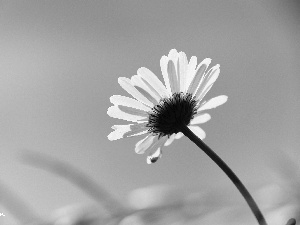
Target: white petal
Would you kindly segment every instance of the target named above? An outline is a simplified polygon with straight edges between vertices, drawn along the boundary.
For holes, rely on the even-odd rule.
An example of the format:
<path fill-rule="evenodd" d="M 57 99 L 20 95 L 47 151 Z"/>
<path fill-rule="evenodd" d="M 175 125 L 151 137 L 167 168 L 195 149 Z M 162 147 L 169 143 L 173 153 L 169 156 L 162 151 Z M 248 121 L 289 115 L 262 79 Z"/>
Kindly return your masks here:
<path fill-rule="evenodd" d="M 115 130 L 116 131 L 112 131 L 107 137 L 108 137 L 108 140 L 113 141 L 123 138 L 124 133 L 120 132 Z M 125 130 L 124 132 L 126 132 Z"/>
<path fill-rule="evenodd" d="M 153 96 L 148 93 L 150 92 L 148 92 L 142 88 L 138 86 L 134 87 L 144 96 L 154 105 L 158 104 L 159 100 L 158 102 Z"/>
<path fill-rule="evenodd" d="M 151 164 L 155 163 L 158 159 L 162 157 L 162 152 L 160 146 L 153 154 L 148 156 L 147 159 L 147 164 Z"/>
<path fill-rule="evenodd" d="M 165 87 L 162 83 L 153 72 L 148 69 L 144 67 L 138 69 L 137 74 L 139 75 L 151 85 L 157 92 L 160 96 L 161 97 L 167 97 L 168 95 L 168 93 Z"/>
<path fill-rule="evenodd" d="M 124 112 L 120 110 L 118 106 L 112 106 L 108 108 L 107 114 L 111 117 L 119 119 L 127 120 L 128 121 L 137 122 L 138 120 L 145 119 L 146 117 L 134 115 L 129 114 Z"/>
<path fill-rule="evenodd" d="M 132 83 L 135 87 L 139 87 L 143 89 L 147 92 L 148 92 L 150 96 L 155 99 L 155 102 L 159 102 L 161 98 L 161 97 L 154 88 L 150 86 L 151 85 L 144 83 L 147 81 L 144 81 L 142 77 L 138 75 L 135 75 L 131 77 L 131 81 Z"/>
<path fill-rule="evenodd" d="M 168 55 L 169 62 L 173 62 L 174 66 L 174 79 L 175 83 L 174 81 L 175 87 L 174 85 L 173 93 L 175 92 L 179 92 L 180 90 L 180 83 L 178 73 L 179 75 L 179 71 L 177 71 L 178 68 L 177 67 L 179 58 L 179 54 L 176 49 L 171 49 Z M 170 73 L 169 75 L 169 80 L 170 78 Z M 169 66 L 168 64 L 168 68 L 169 70 Z"/>
<path fill-rule="evenodd" d="M 187 90 L 190 85 L 190 84 L 194 77 L 196 69 L 197 63 L 197 58 L 196 56 L 192 56 L 188 65 L 186 78 L 185 85 L 185 90 Z"/>
<path fill-rule="evenodd" d="M 110 97 L 110 102 L 115 105 L 121 105 L 125 106 L 142 110 L 146 111 L 150 111 L 151 109 L 151 108 L 134 99 L 127 97 L 119 95 L 114 95 Z"/>
<path fill-rule="evenodd" d="M 131 131 L 127 133 L 126 134 L 124 137 L 133 137 L 142 135 L 147 134 L 148 134 L 148 129 L 150 128 L 146 128 L 146 127 L 140 130 L 143 130 L 138 132 L 136 131 Z"/>
<path fill-rule="evenodd" d="M 180 92 L 184 92 L 186 91 L 185 86 L 186 76 L 188 64 L 187 58 L 185 53 L 184 52 L 180 52 L 179 55 L 179 70 L 178 70 L 180 85 L 179 84 L 180 88 Z"/>
<path fill-rule="evenodd" d="M 201 101 L 211 88 L 213 85 L 212 83 L 211 85 L 210 85 L 204 88 L 206 89 L 202 90 L 201 89 L 201 93 L 199 90 L 200 88 L 198 90 L 195 99 L 196 97 L 197 102 L 199 102 L 200 104 Z"/>
<path fill-rule="evenodd" d="M 142 154 L 155 142 L 153 141 L 157 141 L 157 136 L 149 135 L 148 136 L 136 143 L 135 148 L 135 152 L 138 154 Z"/>
<path fill-rule="evenodd" d="M 188 126 L 191 131 L 202 140 L 203 139 L 206 137 L 206 134 L 204 130 L 198 126 Z"/>
<path fill-rule="evenodd" d="M 165 84 L 168 94 L 168 96 L 171 96 L 172 92 L 171 94 L 171 89 L 169 79 L 167 70 L 168 64 L 168 57 L 166 56 L 162 56 L 161 60 L 160 61 L 160 65 L 162 74 Z"/>
<path fill-rule="evenodd" d="M 214 83 L 217 79 L 220 73 L 220 65 L 218 64 L 212 68 L 212 70 L 211 74 L 208 75 L 208 79 L 206 85 L 205 85 L 206 87 Z"/>
<path fill-rule="evenodd" d="M 126 133 L 125 137 L 134 136 L 141 135 L 147 132 L 144 131 L 148 131 L 148 129 L 150 128 L 146 127 L 147 122 L 143 122 L 145 123 L 134 124 L 130 125 L 130 131 L 127 133 Z"/>
<path fill-rule="evenodd" d="M 175 139 L 175 134 L 172 134 L 165 143 L 164 146 L 169 146 Z"/>
<path fill-rule="evenodd" d="M 168 63 L 168 68 L 167 68 L 170 84 L 171 89 L 172 93 L 180 92 L 179 91 L 179 87 L 177 77 L 175 66 L 172 60 L 171 59 Z"/>
<path fill-rule="evenodd" d="M 200 107 L 198 110 L 198 112 L 209 109 L 215 108 L 223 104 L 227 101 L 228 97 L 224 95 L 220 95 L 220 96 L 215 97 L 206 102 L 201 106 Z"/>
<path fill-rule="evenodd" d="M 217 79 L 220 73 L 219 64 L 217 64 L 217 65 L 213 67 L 208 71 L 203 80 L 202 80 L 200 85 L 195 96 L 198 101 L 201 101 L 205 95 L 209 90 L 212 86 L 213 84 Z"/>
<path fill-rule="evenodd" d="M 124 134 L 128 132 L 129 130 L 130 132 L 130 124 L 128 125 L 116 125 L 112 127 L 114 130 L 115 128 L 115 130 L 111 132 L 108 136 L 108 138 L 110 141 L 117 140 L 123 138 Z"/>
<path fill-rule="evenodd" d="M 192 119 L 190 124 L 192 125 L 197 124 L 201 124 L 206 122 L 210 120 L 211 118 L 211 116 L 207 113 L 203 113 L 205 114 L 199 114 L 197 115 Z"/>
<path fill-rule="evenodd" d="M 130 94 L 139 101 L 151 107 L 153 107 L 154 106 L 152 102 L 151 102 L 135 88 L 131 82 L 131 80 L 127 78 L 123 77 L 120 77 L 118 80 L 118 82 L 122 88 Z"/>
<path fill-rule="evenodd" d="M 134 124 L 127 124 L 125 125 L 113 125 L 111 128 L 115 130 L 130 130 L 130 126 Z"/>
<path fill-rule="evenodd" d="M 118 106 L 117 106 L 120 110 L 126 113 L 133 115 L 140 116 L 144 118 L 147 118 L 148 117 L 148 113 L 142 110 L 137 109 L 125 106 L 120 105 Z"/>
<path fill-rule="evenodd" d="M 177 63 L 179 55 L 176 49 L 171 49 L 168 55 L 169 60 L 173 61 L 174 65 L 177 65 Z"/>
<path fill-rule="evenodd" d="M 149 128 L 145 127 L 146 123 L 141 123 L 139 124 L 118 125 L 114 125 L 112 128 L 115 130 L 108 135 L 108 139 L 112 141 L 113 140 L 122 139 L 120 138 L 135 136 L 146 134 L 148 129 Z"/>
<path fill-rule="evenodd" d="M 175 139 L 179 139 L 185 135 L 181 132 L 179 132 L 175 135 Z"/>
<path fill-rule="evenodd" d="M 195 75 L 187 91 L 189 93 L 196 94 L 196 92 L 200 85 L 203 81 L 204 77 L 203 75 L 208 67 L 211 61 L 211 59 L 209 58 L 205 58 L 198 66 Z"/>

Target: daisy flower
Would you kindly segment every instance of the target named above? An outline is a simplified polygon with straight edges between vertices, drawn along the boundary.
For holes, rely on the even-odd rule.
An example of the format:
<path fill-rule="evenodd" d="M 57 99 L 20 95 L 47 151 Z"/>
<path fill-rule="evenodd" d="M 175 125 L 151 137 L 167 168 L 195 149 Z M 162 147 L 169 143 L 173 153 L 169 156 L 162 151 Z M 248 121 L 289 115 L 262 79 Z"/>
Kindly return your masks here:
<path fill-rule="evenodd" d="M 202 141 L 205 137 L 205 131 L 198 125 L 208 121 L 212 117 L 205 111 L 214 108 L 223 104 L 227 101 L 227 96 L 221 95 L 213 98 L 207 101 L 203 101 L 203 99 L 218 77 L 220 72 L 220 69 L 218 64 L 207 70 L 212 59 L 206 58 L 196 67 L 198 59 L 194 56 L 188 61 L 185 53 L 172 49 L 167 56 L 162 56 L 160 63 L 163 78 L 165 85 L 148 69 L 143 67 L 137 70 L 137 74 L 130 78 L 120 77 L 118 81 L 121 87 L 130 94 L 133 98 L 117 95 L 113 95 L 110 100 L 113 106 L 109 107 L 107 113 L 111 117 L 133 122 L 133 123 L 125 125 L 115 125 L 111 128 L 115 130 L 108 135 L 108 139 L 112 141 L 126 137 L 138 136 L 143 135 L 142 139 L 135 144 L 135 153 L 142 154 L 148 150 L 147 164 L 155 163 L 162 155 L 162 147 L 170 145 L 175 139 L 179 139 L 184 135 L 192 141 L 210 157 L 223 171 L 234 184 L 245 199 L 260 225 L 265 225 L 267 224 L 260 210 L 249 192 L 236 175 L 222 159 L 208 146 Z"/>
<path fill-rule="evenodd" d="M 132 76 L 131 79 L 124 77 L 120 77 L 118 81 L 121 87 L 130 94 L 133 98 L 117 95 L 111 96 L 110 100 L 113 106 L 109 107 L 107 113 L 111 117 L 133 122 L 133 123 L 125 125 L 115 125 L 111 128 L 115 130 L 108 135 L 108 139 L 112 141 L 125 137 L 140 136 L 144 137 L 135 144 L 135 153 L 142 154 L 148 151 L 147 164 L 155 163 L 162 155 L 162 147 L 170 145 L 175 139 L 179 139 L 183 136 L 182 127 L 186 126 L 201 139 L 204 139 L 206 135 L 204 131 L 199 125 L 210 120 L 211 116 L 205 111 L 223 104 L 227 101 L 227 96 L 223 95 L 213 98 L 208 101 L 203 101 L 203 99 L 218 77 L 220 72 L 220 67 L 218 64 L 209 69 L 208 68 L 212 59 L 206 58 L 197 66 L 197 58 L 193 55 L 189 62 L 184 52 L 178 52 L 173 48 L 167 56 L 161 56 L 160 64 L 164 85 L 161 81 L 155 74 L 148 69 L 143 67 L 137 70 L 137 75 Z"/>

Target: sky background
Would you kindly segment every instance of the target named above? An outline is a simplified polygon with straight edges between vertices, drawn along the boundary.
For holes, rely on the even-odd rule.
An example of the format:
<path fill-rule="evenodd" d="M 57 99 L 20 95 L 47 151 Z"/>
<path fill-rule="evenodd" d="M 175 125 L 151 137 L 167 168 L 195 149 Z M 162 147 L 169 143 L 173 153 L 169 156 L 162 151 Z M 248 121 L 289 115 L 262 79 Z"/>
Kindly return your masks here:
<path fill-rule="evenodd" d="M 232 187 L 232 196 L 239 195 L 223 172 L 203 153 L 185 137 L 165 148 L 162 159 L 153 165 L 146 164 L 146 155 L 137 155 L 134 151 L 134 145 L 140 138 L 123 139 L 111 142 L 107 138 L 113 124 L 125 124 L 127 122 L 111 118 L 106 114 L 111 94 L 130 96 L 117 84 L 118 77 L 132 77 L 140 67 L 148 67 L 162 80 L 159 63 L 161 56 L 166 55 L 173 48 L 186 53 L 188 58 L 196 55 L 199 62 L 208 57 L 213 59 L 211 65 L 220 64 L 221 73 L 205 100 L 222 94 L 229 96 L 228 103 L 210 111 L 213 119 L 202 126 L 207 135 L 205 142 L 227 162 L 251 191 L 254 186 L 270 182 L 271 178 L 266 171 L 268 159 L 276 156 L 278 151 L 286 152 L 296 159 L 300 157 L 300 100 L 300 62 L 300 8 L 296 1 L 218 1 L 214 0 L 192 1 L 169 0 L 163 1 L 141 1 L 137 0 L 115 1 L 24 1 L 5 0 L 0 3 L 0 180 L 17 193 L 41 215 L 48 215 L 56 209 L 73 203 L 92 203 L 93 199 L 62 178 L 23 163 L 19 159 L 22 152 L 29 150 L 56 157 L 69 163 L 86 173 L 118 198 L 125 201 L 127 194 L 134 189 L 151 185 L 166 184 L 185 189 L 203 190 L 213 187 Z M 16 222 L 8 210 L 0 205 L 0 212 L 5 213 L 6 217 L 0 217 L 0 225 Z"/>

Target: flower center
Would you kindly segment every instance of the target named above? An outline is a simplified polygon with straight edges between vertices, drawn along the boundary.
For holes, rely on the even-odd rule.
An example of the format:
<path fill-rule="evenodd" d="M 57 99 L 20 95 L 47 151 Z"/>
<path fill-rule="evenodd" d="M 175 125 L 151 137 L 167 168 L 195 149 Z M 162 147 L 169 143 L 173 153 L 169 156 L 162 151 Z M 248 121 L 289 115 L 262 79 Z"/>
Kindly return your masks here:
<path fill-rule="evenodd" d="M 197 102 L 193 96 L 189 93 L 185 93 L 179 92 L 181 93 L 174 93 L 170 98 L 164 98 L 160 100 L 159 104 L 155 105 L 149 113 L 149 117 L 148 124 L 145 126 L 150 127 L 148 131 L 156 135 L 159 135 L 159 138 L 166 135 L 170 136 L 171 135 L 180 132 L 180 126 L 183 124 L 188 125 L 193 118 L 197 111 Z"/>

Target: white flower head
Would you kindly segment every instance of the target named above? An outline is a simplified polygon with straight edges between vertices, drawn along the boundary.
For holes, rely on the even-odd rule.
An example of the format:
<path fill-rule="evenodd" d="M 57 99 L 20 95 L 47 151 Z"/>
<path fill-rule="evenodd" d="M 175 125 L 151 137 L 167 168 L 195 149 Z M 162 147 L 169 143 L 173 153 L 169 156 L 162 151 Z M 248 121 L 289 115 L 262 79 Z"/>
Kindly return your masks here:
<path fill-rule="evenodd" d="M 135 149 L 135 153 L 142 154 L 146 151 L 150 152 L 146 161 L 150 164 L 156 162 L 162 155 L 162 147 L 170 145 L 174 140 L 180 138 L 184 135 L 180 130 L 180 125 L 184 124 L 201 139 L 204 139 L 206 135 L 204 131 L 199 125 L 208 121 L 211 117 L 205 111 L 223 104 L 227 101 L 227 96 L 223 95 L 213 98 L 206 102 L 202 100 L 219 76 L 220 69 L 218 64 L 207 70 L 212 59 L 206 58 L 197 66 L 197 58 L 193 55 L 189 62 L 184 52 L 178 53 L 176 49 L 172 49 L 167 56 L 162 56 L 160 63 L 163 78 L 165 85 L 148 69 L 143 67 L 137 70 L 137 74 L 130 78 L 120 77 L 118 81 L 121 87 L 130 94 L 133 98 L 117 95 L 111 96 L 110 100 L 113 106 L 109 107 L 107 113 L 111 117 L 133 122 L 133 123 L 125 125 L 115 125 L 111 128 L 115 130 L 108 135 L 110 141 L 128 137 L 143 135 L 143 139 L 137 142 Z"/>

